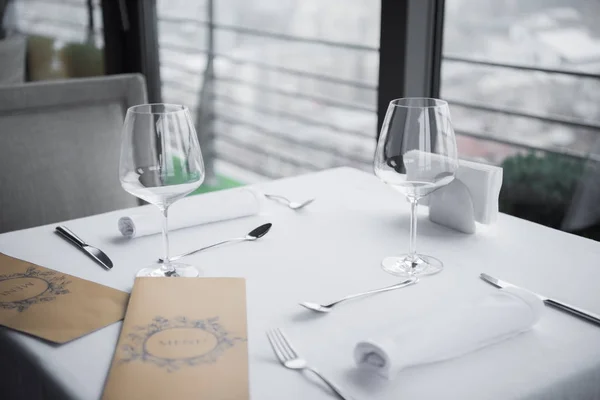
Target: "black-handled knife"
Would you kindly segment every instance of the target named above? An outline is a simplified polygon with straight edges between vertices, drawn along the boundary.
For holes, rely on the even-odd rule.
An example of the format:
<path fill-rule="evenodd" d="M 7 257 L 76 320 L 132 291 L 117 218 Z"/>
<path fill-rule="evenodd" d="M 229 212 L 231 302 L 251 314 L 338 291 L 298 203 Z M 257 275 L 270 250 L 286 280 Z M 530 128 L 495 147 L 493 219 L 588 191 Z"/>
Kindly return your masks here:
<path fill-rule="evenodd" d="M 109 257 L 103 252 L 97 248 L 89 245 L 67 228 L 63 226 L 57 226 L 55 232 L 81 250 L 90 257 L 103 267 L 108 270 L 112 269 L 113 264 Z"/>
<path fill-rule="evenodd" d="M 565 303 L 530 291 L 537 296 L 547 305 L 568 313 L 596 324 L 600 326 L 600 316 L 590 312 Z M 484 273 L 480 273 L 480 278 L 498 288 L 513 287 L 519 288 L 519 287 L 510 283 L 493 277 Z"/>

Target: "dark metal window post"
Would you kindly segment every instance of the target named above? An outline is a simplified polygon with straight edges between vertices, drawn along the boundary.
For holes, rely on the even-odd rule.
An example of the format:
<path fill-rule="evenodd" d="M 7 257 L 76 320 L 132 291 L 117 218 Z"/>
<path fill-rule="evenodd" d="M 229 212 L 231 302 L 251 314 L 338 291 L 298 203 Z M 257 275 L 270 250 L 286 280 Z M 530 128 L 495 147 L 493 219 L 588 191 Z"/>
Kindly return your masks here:
<path fill-rule="evenodd" d="M 381 0 L 380 64 L 379 68 L 378 103 L 378 136 L 390 101 L 396 98 L 405 97 L 439 97 L 439 88 L 442 45 L 444 0 Z"/>
<path fill-rule="evenodd" d="M 379 136 L 388 105 L 391 100 L 403 96 L 405 84 L 406 54 L 406 45 L 408 14 L 408 6 L 409 0 L 382 0 L 381 4 L 379 78 L 377 100 L 378 98 L 377 112 L 378 116 L 377 133 L 377 138 Z"/>
<path fill-rule="evenodd" d="M 149 102 L 154 103 L 162 101 L 158 42 L 156 0 L 101 0 L 103 15 L 105 50 L 105 69 L 107 74 L 132 73 L 138 72 L 145 75 Z"/>

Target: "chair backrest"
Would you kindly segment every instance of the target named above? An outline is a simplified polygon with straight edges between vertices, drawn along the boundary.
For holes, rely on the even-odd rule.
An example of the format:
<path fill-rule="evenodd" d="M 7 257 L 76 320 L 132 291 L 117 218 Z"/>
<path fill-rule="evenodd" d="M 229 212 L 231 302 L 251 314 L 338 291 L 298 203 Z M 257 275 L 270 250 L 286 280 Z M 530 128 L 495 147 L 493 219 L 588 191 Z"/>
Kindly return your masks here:
<path fill-rule="evenodd" d="M 77 218 L 137 205 L 137 200 L 122 189 L 118 176 L 121 128 L 127 108 L 133 105 L 147 102 L 145 80 L 139 73 L 92 78 L 40 82 L 0 87 L 0 232 L 10 231 Z"/>

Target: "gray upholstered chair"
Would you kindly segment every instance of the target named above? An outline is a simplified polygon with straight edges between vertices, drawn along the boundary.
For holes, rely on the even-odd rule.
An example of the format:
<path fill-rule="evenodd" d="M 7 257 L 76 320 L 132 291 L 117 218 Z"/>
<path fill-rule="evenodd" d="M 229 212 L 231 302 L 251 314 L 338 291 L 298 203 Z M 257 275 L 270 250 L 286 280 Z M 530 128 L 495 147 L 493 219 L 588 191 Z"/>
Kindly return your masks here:
<path fill-rule="evenodd" d="M 40 82 L 0 87 L 0 233 L 86 216 L 137 205 L 136 199 L 121 188 L 118 173 L 121 127 L 127 108 L 147 101 L 145 82 L 142 75 L 133 74 L 90 78 Z"/>

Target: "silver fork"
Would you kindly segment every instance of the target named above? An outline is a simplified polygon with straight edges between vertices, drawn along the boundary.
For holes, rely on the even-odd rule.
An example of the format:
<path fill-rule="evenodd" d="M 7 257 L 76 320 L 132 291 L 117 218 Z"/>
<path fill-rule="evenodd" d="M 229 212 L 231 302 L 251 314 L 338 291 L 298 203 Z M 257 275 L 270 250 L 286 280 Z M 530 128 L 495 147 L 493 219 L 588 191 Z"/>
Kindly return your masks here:
<path fill-rule="evenodd" d="M 287 198 L 283 196 L 278 195 L 268 194 L 265 193 L 264 196 L 270 199 L 277 201 L 282 202 L 286 205 L 291 209 L 294 210 L 298 210 L 305 207 L 315 201 L 315 198 L 310 199 L 302 202 L 298 202 L 292 201 Z"/>
<path fill-rule="evenodd" d="M 296 370 L 307 370 L 311 371 L 321 379 L 326 384 L 343 400 L 354 400 L 346 394 L 336 385 L 325 377 L 313 367 L 308 366 L 306 361 L 299 356 L 289 341 L 280 329 L 276 328 L 268 331 L 266 334 L 275 354 L 279 360 L 286 368 Z"/>

